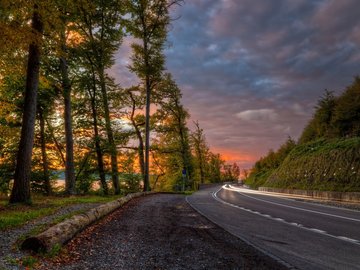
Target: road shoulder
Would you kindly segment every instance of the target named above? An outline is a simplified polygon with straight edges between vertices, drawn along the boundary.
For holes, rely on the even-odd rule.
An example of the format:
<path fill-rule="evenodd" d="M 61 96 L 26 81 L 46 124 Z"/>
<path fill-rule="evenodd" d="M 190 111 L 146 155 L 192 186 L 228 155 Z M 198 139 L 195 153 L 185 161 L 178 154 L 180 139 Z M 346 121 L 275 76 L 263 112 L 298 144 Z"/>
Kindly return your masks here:
<path fill-rule="evenodd" d="M 227 232 L 199 214 L 188 205 L 183 195 L 165 194 L 159 194 L 133 200 L 121 209 L 116 211 L 98 223 L 90 227 L 81 233 L 74 239 L 68 243 L 64 252 L 54 260 L 42 262 L 42 269 L 109 269 L 109 267 L 113 269 L 286 269 L 276 262 Z"/>

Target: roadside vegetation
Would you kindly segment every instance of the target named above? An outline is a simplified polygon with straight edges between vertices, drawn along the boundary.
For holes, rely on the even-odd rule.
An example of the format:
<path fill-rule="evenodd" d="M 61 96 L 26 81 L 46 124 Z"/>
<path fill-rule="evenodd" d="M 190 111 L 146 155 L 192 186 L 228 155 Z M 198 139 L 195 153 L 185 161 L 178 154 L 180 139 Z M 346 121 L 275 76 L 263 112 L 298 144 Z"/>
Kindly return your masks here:
<path fill-rule="evenodd" d="M 171 22 L 169 10 L 181 6 L 183 0 L 162 0 L 142 1 L 138 0 L 80 1 L 5 1 L 0 4 L 2 12 L 0 20 L 1 41 L 0 82 L 0 195 L 4 195 L 11 204 L 24 203 L 36 208 L 38 194 L 52 195 L 58 193 L 56 185 L 60 171 L 65 184 L 61 196 L 69 196 L 89 194 L 95 182 L 100 193 L 105 196 L 126 194 L 130 192 L 155 190 L 160 191 L 195 191 L 199 184 L 237 179 L 239 170 L 237 164 L 227 166 L 219 154 L 211 152 L 203 130 L 198 122 L 188 123 L 190 114 L 182 103 L 182 93 L 171 74 L 165 69 L 166 63 L 164 51 Z M 125 87 L 110 74 L 109 70 L 115 70 L 115 56 L 123 44 L 125 38 L 131 44 L 129 65 L 116 73 L 131 72 L 135 79 Z M 23 213 L 28 219 L 50 212 L 52 208 L 46 207 Z M 9 205 L 4 208 L 11 212 Z M 6 214 L 2 208 L 2 216 Z"/>
<path fill-rule="evenodd" d="M 256 189 L 261 186 L 271 187 L 313 190 L 334 191 L 360 192 L 360 77 L 356 77 L 351 85 L 340 96 L 335 97 L 332 92 L 326 91 L 323 97 L 319 100 L 313 117 L 303 131 L 298 143 L 290 138 L 276 151 L 272 151 L 257 161 L 245 183 Z"/>
<path fill-rule="evenodd" d="M 70 197 L 50 196 L 46 196 L 35 194 L 32 199 L 32 205 L 16 204 L 8 204 L 8 198 L 4 197 L 0 198 L 0 231 L 13 228 L 18 227 L 32 220 L 46 216 L 54 213 L 63 207 L 75 204 L 82 204 L 105 203 L 116 199 L 120 197 L 119 195 L 109 196 L 88 195 L 82 196 Z M 57 218 L 54 222 L 56 223 L 60 222 L 67 217 L 74 214 L 79 214 L 74 212 L 62 217 Z"/>

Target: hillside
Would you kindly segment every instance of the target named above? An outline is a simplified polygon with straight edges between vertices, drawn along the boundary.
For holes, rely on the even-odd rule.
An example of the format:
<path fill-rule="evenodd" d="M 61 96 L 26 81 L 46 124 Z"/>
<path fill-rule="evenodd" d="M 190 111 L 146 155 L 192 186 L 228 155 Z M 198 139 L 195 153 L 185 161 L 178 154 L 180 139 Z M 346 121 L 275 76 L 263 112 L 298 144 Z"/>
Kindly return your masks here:
<path fill-rule="evenodd" d="M 313 117 L 305 128 L 297 143 L 290 139 L 275 152 L 270 150 L 268 155 L 257 161 L 245 183 L 254 188 L 261 186 L 281 188 L 336 191 L 360 191 L 360 81 L 360 77 L 356 77 L 352 85 L 347 88 L 341 96 L 335 97 L 331 92 L 326 91 L 324 96 L 319 100 Z"/>
<path fill-rule="evenodd" d="M 320 140 L 295 147 L 280 166 L 270 175 L 265 183 L 265 186 L 272 187 L 300 189 L 339 191 L 360 191 L 360 137 L 355 138 L 332 140 L 333 141 Z"/>

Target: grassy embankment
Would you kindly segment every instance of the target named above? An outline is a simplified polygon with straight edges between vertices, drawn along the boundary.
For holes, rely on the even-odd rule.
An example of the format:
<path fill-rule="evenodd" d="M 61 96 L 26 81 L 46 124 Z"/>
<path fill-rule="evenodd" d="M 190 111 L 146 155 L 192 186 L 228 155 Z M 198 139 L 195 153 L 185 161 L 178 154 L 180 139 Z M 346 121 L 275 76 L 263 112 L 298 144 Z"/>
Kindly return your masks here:
<path fill-rule="evenodd" d="M 23 205 L 19 204 L 13 205 L 8 205 L 8 198 L 0 198 L 0 231 L 3 230 L 17 227 L 22 225 L 32 220 L 48 215 L 55 213 L 58 210 L 63 207 L 74 204 L 101 203 L 109 202 L 116 199 L 121 196 L 107 196 L 107 197 L 91 195 L 83 196 L 61 197 L 55 196 L 47 197 L 38 195 L 34 195 L 32 199 L 33 202 L 32 205 Z M 65 217 L 59 217 L 57 220 L 59 222 Z M 69 215 L 67 213 L 67 218 Z M 72 214 L 76 214 L 75 212 Z"/>
<path fill-rule="evenodd" d="M 348 139 L 338 139 L 326 140 L 322 139 L 312 142 L 295 146 L 277 168 L 267 169 L 262 170 L 255 174 L 252 174 L 247 180 L 247 184 L 254 188 L 261 186 L 280 188 L 314 190 L 356 192 L 360 192 L 360 137 L 356 137 Z"/>

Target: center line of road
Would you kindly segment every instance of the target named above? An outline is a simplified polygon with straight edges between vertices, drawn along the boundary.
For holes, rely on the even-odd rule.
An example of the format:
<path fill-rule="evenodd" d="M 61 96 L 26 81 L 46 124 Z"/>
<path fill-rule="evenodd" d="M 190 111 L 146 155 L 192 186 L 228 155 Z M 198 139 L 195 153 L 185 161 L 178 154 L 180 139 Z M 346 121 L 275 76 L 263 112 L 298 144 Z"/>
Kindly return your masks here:
<path fill-rule="evenodd" d="M 286 204 L 277 203 L 262 199 L 253 197 L 245 194 L 238 190 L 234 190 L 234 189 L 223 186 L 222 188 L 226 190 L 230 190 L 231 191 L 236 192 L 245 197 L 251 198 L 251 199 L 264 202 L 271 204 L 289 208 L 307 212 L 314 213 L 322 215 L 329 216 L 337 218 L 344 219 L 357 222 L 360 222 L 360 220 L 358 219 L 346 217 L 338 215 L 331 214 L 318 211 L 312 210 L 307 209 L 293 206 L 285 205 Z"/>
<path fill-rule="evenodd" d="M 225 187 L 223 187 L 218 190 L 217 191 L 212 193 L 212 197 L 219 202 L 226 205 L 257 215 L 282 223 L 296 227 L 302 229 L 316 233 L 340 240 L 360 246 L 360 241 L 356 239 L 349 238 L 344 236 L 338 236 L 330 234 L 325 231 L 319 229 L 306 227 L 301 224 L 285 221 L 284 219 L 272 217 L 266 214 L 260 213 L 256 211 L 239 206 L 225 201 L 221 199 L 217 196 L 217 193 L 223 189 Z"/>

